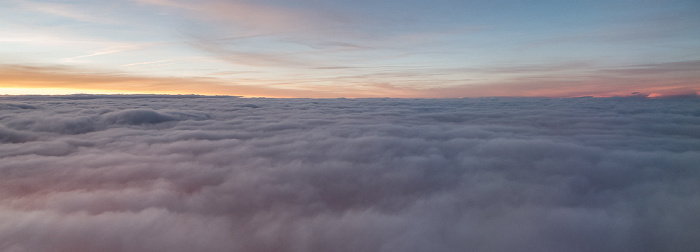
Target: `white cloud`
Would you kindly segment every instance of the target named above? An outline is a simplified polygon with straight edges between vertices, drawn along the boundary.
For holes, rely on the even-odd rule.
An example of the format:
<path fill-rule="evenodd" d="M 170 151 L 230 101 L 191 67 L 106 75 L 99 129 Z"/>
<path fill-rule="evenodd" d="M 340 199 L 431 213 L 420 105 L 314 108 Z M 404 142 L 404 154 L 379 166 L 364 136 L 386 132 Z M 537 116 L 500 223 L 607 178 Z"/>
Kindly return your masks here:
<path fill-rule="evenodd" d="M 698 99 L 577 98 L 573 99 L 495 98 L 441 100 L 367 99 L 269 99 L 211 98 L 191 96 L 78 96 L 72 97 L 0 96 L 0 237 L 1 251 L 486 251 L 691 251 L 696 248 L 700 207 L 700 172 L 696 169 L 700 159 Z"/>

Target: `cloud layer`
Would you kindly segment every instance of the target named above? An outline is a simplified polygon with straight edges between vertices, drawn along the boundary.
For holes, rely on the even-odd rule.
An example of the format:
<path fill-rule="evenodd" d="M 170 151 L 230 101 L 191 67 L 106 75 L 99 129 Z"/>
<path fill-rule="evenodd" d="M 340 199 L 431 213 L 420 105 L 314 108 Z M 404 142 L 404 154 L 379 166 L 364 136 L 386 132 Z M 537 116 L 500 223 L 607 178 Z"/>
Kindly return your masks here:
<path fill-rule="evenodd" d="M 40 251 L 517 251 L 692 251 L 700 245 L 696 236 L 700 231 L 700 170 L 700 99 L 578 98 L 567 99 L 497 98 L 424 100 L 392 99 L 250 99 L 227 97 L 170 96 L 68 96 L 64 97 L 0 96 L 0 251 Z"/>

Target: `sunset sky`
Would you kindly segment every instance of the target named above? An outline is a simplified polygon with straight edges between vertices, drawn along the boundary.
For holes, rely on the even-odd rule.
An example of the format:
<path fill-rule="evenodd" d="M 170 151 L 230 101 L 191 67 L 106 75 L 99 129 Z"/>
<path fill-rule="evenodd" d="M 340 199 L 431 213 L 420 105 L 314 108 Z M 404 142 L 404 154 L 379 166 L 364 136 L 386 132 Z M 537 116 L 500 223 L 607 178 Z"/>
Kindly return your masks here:
<path fill-rule="evenodd" d="M 0 94 L 142 93 L 228 95 L 279 97 L 409 97 L 432 98 L 493 96 L 546 96 L 557 97 L 651 95 L 697 95 L 700 90 L 700 1 L 648 0 L 524 1 L 414 0 L 399 1 L 333 0 L 261 0 L 257 1 L 211 0 L 194 1 L 174 0 L 60 0 L 52 1 L 0 0 Z"/>

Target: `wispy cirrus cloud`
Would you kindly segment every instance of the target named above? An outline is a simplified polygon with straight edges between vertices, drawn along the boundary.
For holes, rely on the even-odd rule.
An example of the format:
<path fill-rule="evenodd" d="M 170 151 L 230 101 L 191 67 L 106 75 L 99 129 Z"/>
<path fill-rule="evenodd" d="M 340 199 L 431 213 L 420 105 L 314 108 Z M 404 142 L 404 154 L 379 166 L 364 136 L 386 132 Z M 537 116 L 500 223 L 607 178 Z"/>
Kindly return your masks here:
<path fill-rule="evenodd" d="M 380 29 L 371 28 L 389 25 L 375 15 L 362 15 L 355 12 L 335 8 L 319 6 L 315 8 L 298 8 L 293 5 L 276 2 L 236 1 L 224 1 L 212 0 L 193 3 L 182 1 L 165 0 L 151 1 L 145 0 L 140 3 L 157 6 L 181 13 L 188 21 L 195 24 L 180 31 L 191 46 L 213 57 L 235 65 L 246 65 L 259 67 L 304 68 L 347 67 L 363 66 L 375 60 L 419 53 L 414 48 L 431 44 L 439 44 L 444 39 L 454 35 L 468 33 L 483 28 L 463 27 L 457 29 L 452 27 L 429 30 L 421 29 L 396 32 L 388 32 L 388 28 Z"/>
<path fill-rule="evenodd" d="M 178 76 L 259 87 L 266 90 L 290 89 L 325 97 L 348 96 L 450 97 L 492 95 L 559 96 L 594 95 L 609 96 L 635 92 L 654 93 L 692 93 L 697 91 L 697 66 L 671 63 L 697 61 L 696 22 L 698 5 L 690 1 L 677 1 L 672 4 L 593 1 L 589 4 L 574 2 L 550 2 L 537 4 L 443 0 L 402 2 L 396 1 L 367 2 L 361 1 L 204 0 L 195 2 L 182 0 L 78 1 L 48 1 L 12 0 L 0 10 L 0 44 L 0 63 L 8 65 L 69 65 L 100 70 L 100 74 L 111 76 Z M 235 73 L 225 77 L 217 73 Z M 206 94 L 211 90 L 193 91 Z"/>
<path fill-rule="evenodd" d="M 156 43 L 146 43 L 144 44 L 138 44 L 124 45 L 114 46 L 106 48 L 101 49 L 93 53 L 72 57 L 61 59 L 61 62 L 65 62 L 68 63 L 76 61 L 78 59 L 98 56 L 118 53 L 130 51 L 138 50 L 150 47 L 156 45 Z"/>
<path fill-rule="evenodd" d="M 24 0 L 10 0 L 17 6 L 22 9 L 31 11 L 44 13 L 76 21 L 103 24 L 119 24 L 124 23 L 124 21 L 104 14 L 109 13 L 104 11 L 104 8 L 96 8 L 88 3 L 79 6 L 69 1 L 64 3 L 60 2 Z M 103 15 L 99 15 L 93 11 L 97 11 Z M 86 9 L 92 10 L 92 12 L 87 12 Z"/>
<path fill-rule="evenodd" d="M 341 22 L 344 18 L 320 11 L 314 11 L 276 5 L 272 5 L 254 1 L 232 1 L 210 0 L 200 1 L 196 3 L 187 1 L 167 0 L 139 0 L 139 2 L 173 9 L 177 11 L 185 11 L 184 15 L 198 20 L 217 23 L 217 27 L 227 27 L 244 34 L 291 34 L 299 32 L 332 32 L 329 28 Z"/>
<path fill-rule="evenodd" d="M 621 96 L 641 94 L 656 96 L 693 95 L 700 94 L 700 66 L 697 61 L 684 61 L 653 64 L 631 65 L 614 67 L 600 66 L 589 63 L 580 63 L 562 64 L 550 66 L 541 65 L 471 69 L 462 69 L 476 73 L 497 74 L 505 78 L 486 81 L 482 83 L 477 82 L 470 85 L 460 85 L 424 90 L 436 97 L 450 97 L 454 94 L 471 94 L 466 96 L 470 97 L 483 96 L 528 96 L 561 97 L 596 96 L 600 97 Z"/>
<path fill-rule="evenodd" d="M 412 69 L 377 67 L 360 68 L 362 74 L 348 74 L 336 76 L 337 71 L 353 71 L 352 68 L 331 69 L 314 69 L 310 71 L 326 71 L 327 77 L 299 75 L 293 79 L 270 76 L 267 72 L 249 71 L 240 71 L 233 75 L 216 74 L 211 77 L 160 77 L 89 70 L 72 67 L 16 65 L 4 65 L 0 70 L 0 74 L 3 78 L 0 87 L 13 88 L 81 88 L 85 90 L 121 90 L 131 92 L 225 94 L 232 95 L 282 97 L 410 97 L 443 98 L 490 96 L 566 97 L 593 96 L 600 97 L 642 95 L 660 96 L 693 95 L 700 93 L 699 77 L 695 69 L 697 61 L 620 67 L 616 69 L 600 69 L 592 72 L 586 63 L 582 70 L 579 63 L 565 64 L 552 72 L 544 71 L 545 66 L 522 66 L 475 69 L 450 69 L 416 68 Z M 497 72 L 505 75 L 509 70 L 508 77 L 496 80 L 488 79 L 481 80 L 477 77 Z M 564 70 L 568 75 L 556 75 Z M 432 85 L 428 85 L 437 79 L 442 80 Z M 328 84 L 343 83 L 342 87 Z M 465 81 L 469 75 L 476 78 Z"/>

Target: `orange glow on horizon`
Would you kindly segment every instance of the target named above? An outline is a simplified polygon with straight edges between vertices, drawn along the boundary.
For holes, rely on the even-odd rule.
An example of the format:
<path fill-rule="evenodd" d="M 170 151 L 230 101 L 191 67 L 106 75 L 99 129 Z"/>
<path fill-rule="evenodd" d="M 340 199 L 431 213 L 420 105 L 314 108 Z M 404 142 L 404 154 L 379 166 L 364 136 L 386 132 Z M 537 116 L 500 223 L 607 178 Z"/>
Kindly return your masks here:
<path fill-rule="evenodd" d="M 64 88 L 60 87 L 54 88 L 49 87 L 45 88 L 22 88 L 8 87 L 0 88 L 0 95 L 59 95 L 82 94 L 141 94 L 145 92 L 133 91 L 127 91 L 119 90 L 121 91 L 109 90 L 90 89 L 68 88 Z M 152 92 L 155 94 L 167 94 L 160 92 Z"/>
<path fill-rule="evenodd" d="M 123 73 L 95 72 L 69 68 L 47 67 L 7 66 L 0 70 L 0 95 L 56 95 L 79 94 L 167 94 L 226 95 L 248 97 L 291 98 L 364 98 L 381 97 L 404 98 L 448 98 L 471 97 L 554 97 L 562 98 L 591 96 L 596 97 L 609 97 L 640 96 L 657 97 L 687 95 L 698 95 L 700 89 L 695 78 L 683 78 L 667 80 L 643 79 L 620 79 L 600 77 L 596 78 L 562 78 L 551 80 L 530 80 L 512 79 L 494 83 L 479 83 L 422 89 L 414 87 L 390 84 L 378 85 L 371 83 L 338 86 L 332 85 L 304 85 L 303 80 L 298 80 L 299 84 L 289 85 L 276 85 L 268 80 L 257 81 L 248 79 L 239 81 L 226 79 L 197 77 L 165 77 L 130 75 Z"/>
<path fill-rule="evenodd" d="M 412 93 L 399 96 L 390 96 L 372 95 L 357 93 L 353 95 L 337 96 L 333 96 L 329 94 L 323 95 L 303 95 L 304 91 L 297 92 L 297 96 L 266 94 L 262 93 L 246 94 L 240 94 L 229 92 L 232 90 L 218 90 L 223 92 L 196 92 L 180 91 L 132 90 L 114 90 L 59 87 L 32 88 L 0 87 L 0 95 L 62 95 L 85 94 L 103 94 L 108 95 L 131 94 L 183 95 L 223 95 L 238 96 L 246 98 L 258 97 L 275 98 L 337 98 L 341 97 L 350 98 L 378 98 L 382 97 L 399 98 L 465 98 L 488 97 L 541 97 L 562 98 L 585 97 L 605 98 L 612 97 L 645 96 L 649 98 L 661 98 L 673 96 L 688 95 L 693 95 L 700 96 L 700 92 L 691 93 L 687 92 L 682 93 L 676 92 L 637 92 L 633 93 L 625 92 L 616 92 L 594 93 L 588 94 L 580 92 L 562 93 L 557 92 L 546 94 L 546 92 L 539 92 L 517 95 L 511 93 L 487 92 L 480 95 L 453 97 L 441 96 L 420 96 L 416 93 Z"/>

